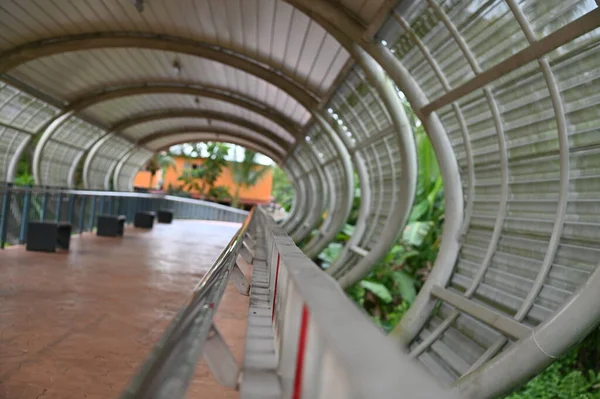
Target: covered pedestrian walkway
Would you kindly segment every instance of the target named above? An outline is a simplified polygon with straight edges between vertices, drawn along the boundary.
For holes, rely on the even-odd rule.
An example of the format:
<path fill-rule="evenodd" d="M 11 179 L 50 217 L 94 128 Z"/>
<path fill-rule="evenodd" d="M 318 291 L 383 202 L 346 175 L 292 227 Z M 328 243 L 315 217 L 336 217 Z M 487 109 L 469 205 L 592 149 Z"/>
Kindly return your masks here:
<path fill-rule="evenodd" d="M 123 216 L 129 224 L 137 212 L 172 207 L 176 219 L 214 220 L 244 223 L 209 269 L 194 289 L 128 386 L 122 398 L 182 398 L 200 357 L 222 385 L 238 389 L 242 398 L 439 397 L 496 398 L 525 383 L 578 342 L 600 322 L 600 155 L 600 11 L 597 0 L 139 0 L 124 1 L 1 0 L 0 7 L 0 246 L 27 243 L 29 221 L 67 222 L 74 233 L 94 230 L 97 215 Z M 250 214 L 200 201 L 131 192 L 133 178 L 154 154 L 177 143 L 218 140 L 241 145 L 269 156 L 285 170 L 296 191 L 290 216 L 277 226 L 262 207 Z M 444 221 L 438 254 L 424 287 L 388 338 L 349 302 L 343 290 L 362 280 L 391 249 L 409 219 L 422 210 L 412 204 L 429 172 L 418 168 L 417 158 L 435 156 L 443 181 Z M 62 289 L 86 274 L 78 259 L 98 256 L 78 238 L 69 257 L 36 255 L 34 265 L 22 250 L 0 251 L 0 273 L 18 276 L 14 287 L 27 287 L 68 258 L 62 278 L 44 283 L 39 294 L 74 295 Z M 166 236 L 134 260 L 154 271 L 148 276 L 165 278 L 135 300 L 150 301 L 161 286 L 174 288 L 179 280 L 160 267 L 197 268 L 187 253 L 170 252 L 181 245 L 200 246 L 213 238 L 187 234 L 183 243 Z M 243 358 L 239 363 L 212 319 L 230 279 L 239 291 L 250 296 Z M 312 261 L 345 228 L 355 200 L 360 202 L 354 231 L 326 271 L 319 270 Z M 130 296 L 113 296 L 109 284 L 120 287 L 121 268 L 110 277 L 91 263 L 99 285 L 89 289 L 108 300 L 124 301 Z M 90 314 L 83 320 L 45 319 L 54 326 L 37 327 L 45 334 L 57 329 L 102 327 L 106 319 Z M 417 128 L 432 144 L 433 154 L 418 154 L 414 140 Z M 250 282 L 238 270 L 238 255 L 253 267 Z M 15 187 L 27 169 L 36 183 L 32 189 Z M 106 242 L 107 253 L 119 253 L 120 240 Z M 21 260 L 37 273 L 22 274 Z M 143 241 L 137 232 L 123 239 Z M 65 308 L 81 306 L 66 299 Z M 20 374 L 8 371 L 9 382 Z"/>

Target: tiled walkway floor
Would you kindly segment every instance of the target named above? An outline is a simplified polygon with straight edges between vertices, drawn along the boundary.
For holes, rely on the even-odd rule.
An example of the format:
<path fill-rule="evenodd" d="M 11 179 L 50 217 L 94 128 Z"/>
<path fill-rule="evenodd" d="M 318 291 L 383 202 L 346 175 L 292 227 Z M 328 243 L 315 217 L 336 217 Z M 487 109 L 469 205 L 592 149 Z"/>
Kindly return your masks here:
<path fill-rule="evenodd" d="M 187 296 L 240 225 L 217 222 L 176 221 L 171 225 L 156 225 L 150 232 L 128 228 L 124 238 L 102 238 L 87 234 L 72 239 L 70 252 L 53 254 L 28 252 L 18 246 L 0 252 L 0 399 L 36 399 L 117 398 L 120 393 Z M 248 299 L 238 294 L 230 284 L 218 311 L 217 325 L 241 363 Z M 237 393 L 220 387 L 210 374 L 205 364 L 201 362 L 189 392 L 188 398 L 237 398 Z"/>

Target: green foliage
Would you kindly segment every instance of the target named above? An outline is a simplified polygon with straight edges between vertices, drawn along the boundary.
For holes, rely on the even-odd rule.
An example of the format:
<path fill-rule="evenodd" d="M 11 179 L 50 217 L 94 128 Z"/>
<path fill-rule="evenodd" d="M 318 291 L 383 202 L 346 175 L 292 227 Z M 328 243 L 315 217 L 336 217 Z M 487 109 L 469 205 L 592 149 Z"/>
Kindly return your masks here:
<path fill-rule="evenodd" d="M 151 176 L 149 184 L 149 188 L 151 188 L 153 178 L 160 169 L 163 175 L 164 176 L 169 168 L 177 169 L 176 164 L 174 160 L 171 155 L 165 152 L 161 152 L 156 154 L 149 160 L 146 168 L 150 173 Z"/>
<path fill-rule="evenodd" d="M 231 168 L 233 180 L 236 186 L 232 199 L 232 206 L 237 208 L 239 206 L 240 196 L 240 188 L 247 188 L 255 186 L 267 173 L 272 167 L 260 165 L 256 162 L 257 153 L 248 149 L 244 149 L 244 156 L 241 162 L 233 162 L 230 167 Z"/>
<path fill-rule="evenodd" d="M 294 193 L 294 189 L 290 182 L 285 173 L 282 169 L 277 166 L 273 166 L 273 183 L 272 194 L 278 204 L 289 213 L 293 203 Z"/>
<path fill-rule="evenodd" d="M 361 286 L 363 288 L 371 293 L 383 302 L 386 303 L 391 303 L 393 299 L 392 295 L 386 286 L 380 283 L 364 280 L 359 283 Z"/>
<path fill-rule="evenodd" d="M 325 268 L 325 269 L 329 267 L 334 260 L 338 258 L 343 248 L 343 244 L 339 242 L 331 242 L 318 256 L 318 258 L 321 262 L 321 267 Z"/>
<path fill-rule="evenodd" d="M 394 327 L 414 300 L 419 289 L 425 280 L 432 266 L 438 251 L 444 211 L 442 180 L 432 147 L 422 127 L 415 127 L 415 138 L 417 146 L 419 171 L 415 201 L 407 224 L 401 233 L 397 242 L 386 256 L 371 272 L 364 280 L 348 290 L 348 294 L 371 315 L 376 322 L 388 332 Z M 351 229 L 345 229 L 337 237 L 339 241 L 346 242 L 351 234 Z M 331 254 L 331 245 L 318 257 L 331 262 Z M 384 292 L 390 293 L 389 298 Z"/>
<path fill-rule="evenodd" d="M 545 370 L 529 382 L 519 390 L 506 397 L 506 399 L 600 399 L 600 374 L 592 368 L 584 367 L 579 363 L 582 353 L 586 349 L 584 343 L 574 348 L 566 355 L 552 364 Z"/>
<path fill-rule="evenodd" d="M 206 195 L 206 197 L 213 200 L 220 201 L 225 200 L 231 198 L 231 195 L 227 187 L 223 186 L 217 186 L 215 187 L 211 187 L 208 191 Z"/>
<path fill-rule="evenodd" d="M 33 186 L 35 182 L 33 176 L 27 173 L 25 173 L 16 177 L 13 182 L 15 186 Z"/>
<path fill-rule="evenodd" d="M 217 180 L 227 163 L 225 159 L 229 151 L 229 146 L 222 143 L 216 143 L 208 142 L 206 148 L 208 155 L 198 167 L 194 169 L 184 170 L 182 174 L 178 179 L 181 183 L 181 189 L 188 191 L 195 191 L 199 193 L 202 198 L 220 201 L 230 197 L 228 190 L 224 187 L 215 186 Z"/>

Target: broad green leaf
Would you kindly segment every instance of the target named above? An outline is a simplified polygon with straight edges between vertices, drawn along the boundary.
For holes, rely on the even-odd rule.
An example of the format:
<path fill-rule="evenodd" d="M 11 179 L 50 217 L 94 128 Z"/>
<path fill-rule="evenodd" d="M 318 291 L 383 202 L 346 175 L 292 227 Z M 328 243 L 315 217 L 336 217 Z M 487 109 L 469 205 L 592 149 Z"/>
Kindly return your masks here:
<path fill-rule="evenodd" d="M 403 299 L 409 303 L 409 304 L 413 302 L 416 296 L 415 279 L 402 270 L 398 271 L 395 271 L 393 275 L 394 280 L 398 287 L 399 292 Z"/>
<path fill-rule="evenodd" d="M 389 290 L 382 284 L 370 281 L 364 280 L 359 283 L 363 288 L 371 292 L 385 303 L 390 303 L 392 300 L 392 296 Z"/>
<path fill-rule="evenodd" d="M 433 222 L 414 222 L 408 224 L 404 229 L 402 235 L 402 240 L 407 244 L 413 246 L 420 246 L 432 227 L 433 227 Z"/>
<path fill-rule="evenodd" d="M 343 244 L 334 242 L 329 244 L 317 257 L 324 262 L 322 266 L 326 268 L 336 259 L 338 258 L 342 250 Z"/>
<path fill-rule="evenodd" d="M 346 223 L 344 226 L 342 231 L 349 236 L 351 236 L 353 235 L 355 230 L 355 226 Z"/>
<path fill-rule="evenodd" d="M 430 203 L 428 200 L 424 200 L 413 206 L 408 222 L 412 222 L 417 221 L 422 218 L 425 214 L 427 214 L 430 208 Z"/>

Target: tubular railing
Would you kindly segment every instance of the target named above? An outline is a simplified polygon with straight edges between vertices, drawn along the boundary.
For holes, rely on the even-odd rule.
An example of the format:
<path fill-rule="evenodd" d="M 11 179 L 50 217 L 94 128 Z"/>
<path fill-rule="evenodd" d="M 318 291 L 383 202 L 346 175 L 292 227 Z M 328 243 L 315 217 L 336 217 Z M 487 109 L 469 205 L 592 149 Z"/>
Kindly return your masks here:
<path fill-rule="evenodd" d="M 21 187 L 0 183 L 0 248 L 4 248 L 6 244 L 12 245 L 25 243 L 27 239 L 27 226 L 30 221 L 45 221 L 70 222 L 74 233 L 93 231 L 96 226 L 97 215 L 125 215 L 127 223 L 132 223 L 137 211 L 156 211 L 162 208 L 173 209 L 175 219 L 196 219 L 228 221 L 242 223 L 249 212 L 206 201 L 167 195 L 129 192 L 95 191 L 66 189 L 46 187 Z"/>
<path fill-rule="evenodd" d="M 241 399 L 398 398 L 455 398 L 454 392 L 445 391 L 399 347 L 385 336 L 346 296 L 335 280 L 320 270 L 275 223 L 265 210 L 259 208 L 251 212 L 244 223 L 194 290 L 189 299 L 170 324 L 148 358 L 123 394 L 120 399 L 174 399 L 183 398 L 201 356 L 205 359 L 216 378 L 224 385 L 239 389 Z M 246 338 L 245 358 L 242 367 L 238 365 L 212 322 L 230 277 L 241 293 L 250 294 Z M 252 285 L 243 290 L 236 281 L 241 272 L 236 263 L 248 257 L 252 263 Z"/>
<path fill-rule="evenodd" d="M 445 390 L 397 345 L 393 342 L 351 302 L 335 280 L 321 270 L 296 246 L 292 239 L 260 208 L 257 214 L 257 242 L 262 242 L 269 285 L 268 301 L 272 308 L 269 320 L 274 333 L 275 359 L 273 370 L 279 381 L 280 391 L 279 398 L 303 398 L 318 399 L 343 398 L 457 398 L 449 388 Z M 244 384 L 251 383 L 244 378 L 241 389 L 243 399 L 261 397 L 259 392 L 246 392 Z M 247 343 L 246 352 L 250 349 Z"/>
<path fill-rule="evenodd" d="M 253 214 L 252 210 L 248 215 L 244 223 L 221 253 L 211 268 L 204 276 L 194 290 L 183 308 L 175 317 L 146 361 L 142 366 L 140 371 L 123 394 L 121 399 L 142 398 L 163 399 L 183 398 L 199 358 L 202 354 L 205 343 L 209 337 L 212 328 L 213 318 L 226 287 Z"/>

